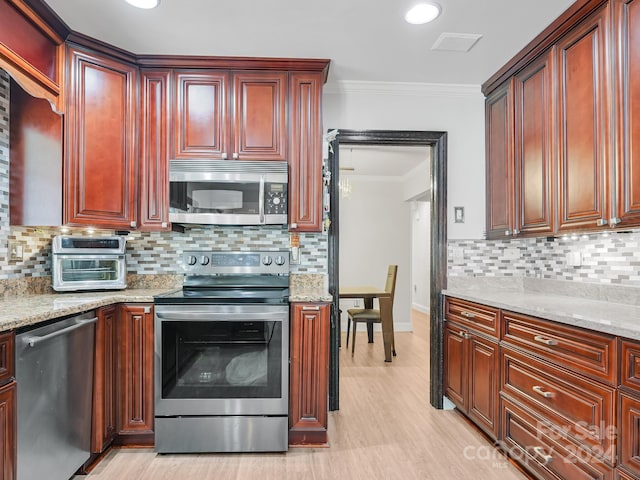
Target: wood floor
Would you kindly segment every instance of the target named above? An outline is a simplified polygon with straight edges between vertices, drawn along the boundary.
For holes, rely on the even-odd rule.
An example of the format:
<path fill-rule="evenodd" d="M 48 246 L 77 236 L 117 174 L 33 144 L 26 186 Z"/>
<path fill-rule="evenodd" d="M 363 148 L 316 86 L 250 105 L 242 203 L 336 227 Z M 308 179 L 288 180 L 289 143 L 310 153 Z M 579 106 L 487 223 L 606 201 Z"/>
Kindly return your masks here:
<path fill-rule="evenodd" d="M 492 448 L 490 443 L 455 411 L 436 410 L 429 405 L 428 384 L 428 316 L 413 311 L 414 333 L 402 332 L 396 334 L 397 356 L 391 364 L 385 364 L 381 335 L 376 333 L 374 344 L 368 344 L 364 330 L 357 336 L 355 357 L 351 357 L 343 339 L 340 362 L 341 410 L 331 413 L 329 423 L 330 447 L 317 449 L 295 448 L 284 454 L 231 454 L 157 455 L 150 449 L 112 449 L 87 477 L 73 477 L 79 480 L 119 480 L 123 479 L 150 480 L 196 479 L 201 480 L 246 480 L 315 479 L 373 480 L 382 479 L 423 480 L 427 479 L 522 480 L 526 478 Z"/>

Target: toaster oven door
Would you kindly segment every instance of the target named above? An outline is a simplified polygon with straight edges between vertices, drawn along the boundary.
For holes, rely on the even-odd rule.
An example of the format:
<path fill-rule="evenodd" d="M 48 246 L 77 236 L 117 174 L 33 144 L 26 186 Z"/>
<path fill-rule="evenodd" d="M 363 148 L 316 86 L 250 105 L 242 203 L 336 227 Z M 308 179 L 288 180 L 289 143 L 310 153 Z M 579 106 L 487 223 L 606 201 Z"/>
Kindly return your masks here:
<path fill-rule="evenodd" d="M 125 255 L 54 255 L 53 262 L 53 289 L 59 291 L 121 289 L 126 288 L 126 268 Z"/>

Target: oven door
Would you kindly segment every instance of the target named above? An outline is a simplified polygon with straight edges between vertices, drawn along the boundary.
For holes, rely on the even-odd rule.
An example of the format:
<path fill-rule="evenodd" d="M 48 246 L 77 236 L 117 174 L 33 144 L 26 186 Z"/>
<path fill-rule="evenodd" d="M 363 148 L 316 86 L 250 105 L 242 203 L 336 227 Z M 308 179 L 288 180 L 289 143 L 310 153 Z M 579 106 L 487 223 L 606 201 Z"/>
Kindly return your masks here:
<path fill-rule="evenodd" d="M 288 411 L 288 378 L 289 306 L 256 304 L 242 305 L 158 305 L 155 309 L 155 416 L 224 415 L 286 415 Z"/>

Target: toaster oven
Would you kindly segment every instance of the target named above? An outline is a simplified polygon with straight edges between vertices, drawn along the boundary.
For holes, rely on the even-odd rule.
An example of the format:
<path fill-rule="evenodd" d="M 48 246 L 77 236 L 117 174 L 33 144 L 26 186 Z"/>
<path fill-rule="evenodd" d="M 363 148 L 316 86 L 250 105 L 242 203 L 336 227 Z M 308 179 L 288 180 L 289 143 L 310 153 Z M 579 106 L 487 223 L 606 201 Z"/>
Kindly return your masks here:
<path fill-rule="evenodd" d="M 118 236 L 108 237 L 78 237 L 61 235 L 53 238 L 52 247 L 52 285 L 54 290 L 59 291 L 103 290 L 126 289 L 126 239 Z"/>

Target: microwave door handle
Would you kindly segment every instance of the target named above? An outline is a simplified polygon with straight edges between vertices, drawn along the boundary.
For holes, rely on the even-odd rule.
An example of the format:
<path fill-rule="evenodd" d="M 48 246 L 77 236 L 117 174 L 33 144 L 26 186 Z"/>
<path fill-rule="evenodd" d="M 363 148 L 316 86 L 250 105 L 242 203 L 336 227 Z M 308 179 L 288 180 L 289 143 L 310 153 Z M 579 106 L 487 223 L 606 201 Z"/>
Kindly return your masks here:
<path fill-rule="evenodd" d="M 260 176 L 259 189 L 259 221 L 261 224 L 265 223 L 264 206 L 264 176 Z"/>

